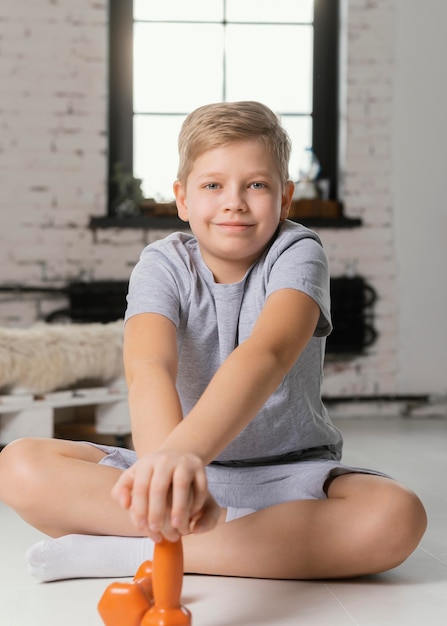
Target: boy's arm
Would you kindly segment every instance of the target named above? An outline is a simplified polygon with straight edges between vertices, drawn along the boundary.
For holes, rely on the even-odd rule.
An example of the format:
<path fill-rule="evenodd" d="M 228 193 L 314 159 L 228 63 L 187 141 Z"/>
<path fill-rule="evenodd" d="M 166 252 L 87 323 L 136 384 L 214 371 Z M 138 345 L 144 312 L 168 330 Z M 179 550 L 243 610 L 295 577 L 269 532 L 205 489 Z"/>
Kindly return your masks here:
<path fill-rule="evenodd" d="M 145 313 L 130 318 L 126 323 L 124 339 L 124 359 L 132 427 L 133 443 L 138 456 L 138 461 L 121 476 L 111 493 L 123 508 L 129 509 L 132 521 L 141 532 L 157 540 L 163 535 L 170 540 L 175 540 L 179 537 L 178 527 L 183 528 L 181 533 L 211 529 L 218 521 L 220 509 L 208 491 L 204 464 L 198 456 L 192 453 L 158 452 L 162 444 L 182 420 L 182 410 L 175 384 L 177 373 L 177 345 L 175 325 L 167 318 L 159 314 Z M 172 524 L 166 517 L 171 506 L 178 502 L 177 493 L 180 493 L 181 501 L 177 508 L 182 509 L 181 521 L 177 523 L 174 515 Z M 170 487 L 175 473 L 184 488 L 179 490 Z M 150 514 L 158 520 L 153 528 L 150 523 Z"/>
<path fill-rule="evenodd" d="M 143 313 L 130 318 L 126 323 L 124 335 L 124 364 L 129 397 L 133 443 L 138 456 L 143 456 L 158 449 L 170 433 L 182 421 L 182 412 L 175 384 L 177 373 L 177 346 L 175 325 L 167 318 L 159 314 Z"/>
<path fill-rule="evenodd" d="M 249 338 L 237 347 L 220 367 L 196 405 L 186 417 L 171 433 L 162 445 L 162 449 L 191 452 L 199 456 L 205 465 L 213 460 L 243 429 L 254 417 L 274 391 L 313 335 L 319 319 L 320 309 L 314 300 L 304 293 L 293 289 L 282 289 L 274 293 L 268 298 Z"/>

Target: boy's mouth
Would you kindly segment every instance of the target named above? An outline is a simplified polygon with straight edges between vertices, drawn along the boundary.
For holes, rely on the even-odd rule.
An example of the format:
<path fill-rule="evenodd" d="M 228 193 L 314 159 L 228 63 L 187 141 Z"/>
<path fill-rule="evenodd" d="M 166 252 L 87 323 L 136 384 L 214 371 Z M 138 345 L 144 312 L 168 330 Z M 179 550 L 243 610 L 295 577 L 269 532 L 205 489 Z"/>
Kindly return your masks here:
<path fill-rule="evenodd" d="M 237 230 L 244 230 L 249 228 L 253 226 L 255 224 L 250 223 L 236 222 L 232 221 L 229 221 L 225 222 L 220 222 L 216 224 L 218 226 L 224 228 L 232 229 Z"/>

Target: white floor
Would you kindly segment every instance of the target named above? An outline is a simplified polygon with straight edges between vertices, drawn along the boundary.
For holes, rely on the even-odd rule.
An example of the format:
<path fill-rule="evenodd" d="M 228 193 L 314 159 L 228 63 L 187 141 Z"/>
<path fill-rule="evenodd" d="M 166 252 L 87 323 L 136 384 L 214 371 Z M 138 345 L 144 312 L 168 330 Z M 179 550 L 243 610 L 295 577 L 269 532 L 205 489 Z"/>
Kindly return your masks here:
<path fill-rule="evenodd" d="M 385 574 L 352 581 L 295 582 L 291 581 L 257 580 L 194 576 L 185 576 L 182 601 L 192 612 L 194 626 L 382 626 L 415 625 L 443 626 L 447 625 L 447 491 L 444 478 L 447 474 L 447 420 L 431 418 L 360 418 L 335 421 L 345 434 L 345 462 L 373 467 L 392 474 L 417 492 L 426 506 L 429 516 L 429 527 L 421 545 L 405 564 Z M 27 547 L 42 536 L 0 504 L 0 626 L 101 626 L 102 621 L 95 607 L 110 580 L 78 580 L 38 585 L 27 573 L 23 556 Z"/>

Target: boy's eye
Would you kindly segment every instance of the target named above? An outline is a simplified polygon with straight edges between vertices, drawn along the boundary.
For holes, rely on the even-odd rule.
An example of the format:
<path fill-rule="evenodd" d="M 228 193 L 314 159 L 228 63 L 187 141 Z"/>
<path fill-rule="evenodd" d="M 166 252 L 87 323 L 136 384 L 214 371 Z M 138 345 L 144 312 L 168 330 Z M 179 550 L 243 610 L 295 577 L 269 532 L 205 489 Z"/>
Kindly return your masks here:
<path fill-rule="evenodd" d="M 265 183 L 258 182 L 254 182 L 250 185 L 255 189 L 263 189 L 267 186 L 266 185 Z"/>
<path fill-rule="evenodd" d="M 203 186 L 207 189 L 213 190 L 218 189 L 219 186 L 218 183 L 208 183 Z"/>

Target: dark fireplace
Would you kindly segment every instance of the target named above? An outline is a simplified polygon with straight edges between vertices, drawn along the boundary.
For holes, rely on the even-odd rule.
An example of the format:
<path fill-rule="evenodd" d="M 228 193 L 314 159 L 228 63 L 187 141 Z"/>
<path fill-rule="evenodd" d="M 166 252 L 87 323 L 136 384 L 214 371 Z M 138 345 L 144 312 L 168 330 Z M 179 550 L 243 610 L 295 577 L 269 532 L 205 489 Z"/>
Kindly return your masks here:
<path fill-rule="evenodd" d="M 362 352 L 375 341 L 377 334 L 373 324 L 373 309 L 377 296 L 375 291 L 362 277 L 356 276 L 354 277 L 347 277 L 331 278 L 331 311 L 334 330 L 327 339 L 327 353 L 349 353 L 357 354 Z"/>
<path fill-rule="evenodd" d="M 74 282 L 69 284 L 65 290 L 69 301 L 69 307 L 54 311 L 46 317 L 46 322 L 58 322 L 67 320 L 79 323 L 106 323 L 115 321 L 123 317 L 126 306 L 126 297 L 128 286 L 128 281 L 94 281 L 90 282 Z"/>

